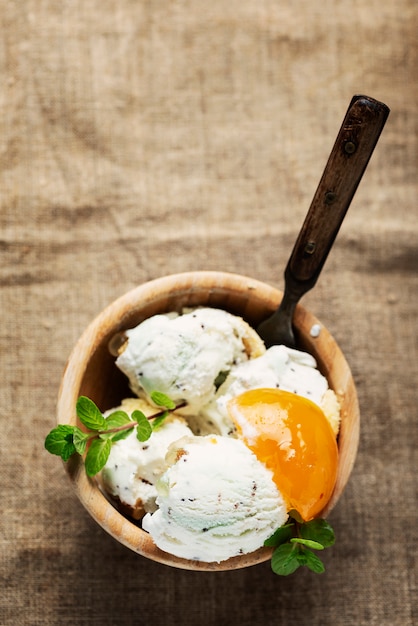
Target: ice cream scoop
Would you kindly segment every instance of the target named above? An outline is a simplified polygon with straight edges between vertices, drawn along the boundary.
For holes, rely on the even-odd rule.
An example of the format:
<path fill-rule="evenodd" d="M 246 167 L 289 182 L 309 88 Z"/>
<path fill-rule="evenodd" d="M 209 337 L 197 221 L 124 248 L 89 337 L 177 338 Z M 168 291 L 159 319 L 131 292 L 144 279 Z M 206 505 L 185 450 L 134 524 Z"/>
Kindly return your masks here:
<path fill-rule="evenodd" d="M 287 520 L 286 505 L 272 478 L 272 472 L 265 467 L 242 441 L 222 436 L 209 435 L 204 437 L 185 438 L 175 444 L 170 452 L 173 463 L 157 483 L 157 511 L 144 517 L 142 527 L 148 531 L 159 548 L 176 556 L 194 561 L 211 562 L 220 562 L 232 557 L 250 553 L 263 546 L 264 541 Z"/>
<path fill-rule="evenodd" d="M 254 357 L 254 346 L 258 355 L 264 348 L 263 344 L 248 324 L 241 318 L 219 309 L 203 307 L 182 314 L 170 313 L 151 317 L 126 333 L 127 341 L 116 361 L 117 366 L 128 377 L 131 389 L 138 395 L 145 393 L 149 396 L 155 389 L 167 395 L 176 403 L 186 400 L 187 406 L 183 413 L 195 414 L 213 398 L 220 383 L 234 366 L 249 359 L 250 355 Z"/>
<path fill-rule="evenodd" d="M 156 507 L 155 501 L 157 496 L 156 483 L 166 468 L 165 457 L 169 446 L 172 442 L 192 433 L 184 419 L 178 416 L 171 416 L 165 419 L 164 427 L 154 430 L 151 437 L 146 442 L 138 441 L 134 429 L 128 437 L 113 444 L 108 461 L 101 473 L 101 481 L 107 493 L 117 500 L 119 507 L 131 517 L 141 519 L 146 512 L 154 511 Z M 128 398 L 122 402 L 121 406 L 106 413 L 121 409 L 130 415 L 137 409 L 150 416 L 154 410 L 142 400 L 135 398 Z"/>

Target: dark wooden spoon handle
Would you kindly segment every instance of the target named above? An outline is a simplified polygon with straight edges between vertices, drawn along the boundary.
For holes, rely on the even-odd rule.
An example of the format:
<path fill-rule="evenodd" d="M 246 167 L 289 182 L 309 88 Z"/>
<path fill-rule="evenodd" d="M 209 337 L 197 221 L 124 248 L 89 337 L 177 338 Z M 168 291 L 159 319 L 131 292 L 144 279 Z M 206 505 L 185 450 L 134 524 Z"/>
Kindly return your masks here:
<path fill-rule="evenodd" d="M 313 287 L 320 273 L 374 149 L 389 114 L 389 108 L 384 104 L 367 96 L 359 95 L 353 97 L 348 109 L 308 212 L 294 247 L 285 271 L 286 283 L 290 283 L 290 291 L 301 295 Z"/>

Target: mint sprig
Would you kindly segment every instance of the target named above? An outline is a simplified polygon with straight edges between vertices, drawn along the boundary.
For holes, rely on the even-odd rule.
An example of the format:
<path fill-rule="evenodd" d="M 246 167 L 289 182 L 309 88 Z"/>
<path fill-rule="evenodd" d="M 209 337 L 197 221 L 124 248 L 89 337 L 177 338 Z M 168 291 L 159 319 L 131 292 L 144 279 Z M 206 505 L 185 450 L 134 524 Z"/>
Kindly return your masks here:
<path fill-rule="evenodd" d="M 161 392 L 157 391 L 153 391 L 150 395 L 151 400 L 159 407 L 165 407 L 166 409 L 173 410 L 176 408 L 174 401 L 170 399 L 167 395 Z"/>
<path fill-rule="evenodd" d="M 328 522 L 324 519 L 314 519 L 308 522 L 301 521 L 299 516 L 295 511 L 294 516 L 289 518 L 289 522 L 276 530 L 272 536 L 264 542 L 264 546 L 275 547 L 271 560 L 271 566 L 274 573 L 283 576 L 290 575 L 300 567 L 305 566 L 315 573 L 322 573 L 326 570 L 323 562 L 312 550 L 320 551 L 333 545 L 335 541 L 334 531 Z"/>
<path fill-rule="evenodd" d="M 93 401 L 85 396 L 79 397 L 76 404 L 76 412 L 81 424 L 85 427 L 86 431 L 74 425 L 60 425 L 51 430 L 45 439 L 44 445 L 46 450 L 52 454 L 59 456 L 66 462 L 75 454 L 85 455 L 85 468 L 87 475 L 91 477 L 97 474 L 106 464 L 113 444 L 127 437 L 135 428 L 137 439 L 142 442 L 148 440 L 155 429 L 159 427 L 170 412 L 186 405 L 184 402 L 177 405 L 163 393 L 153 392 L 150 397 L 156 405 L 163 408 L 147 418 L 142 411 L 134 410 L 131 417 L 124 411 L 118 410 L 105 417 Z"/>

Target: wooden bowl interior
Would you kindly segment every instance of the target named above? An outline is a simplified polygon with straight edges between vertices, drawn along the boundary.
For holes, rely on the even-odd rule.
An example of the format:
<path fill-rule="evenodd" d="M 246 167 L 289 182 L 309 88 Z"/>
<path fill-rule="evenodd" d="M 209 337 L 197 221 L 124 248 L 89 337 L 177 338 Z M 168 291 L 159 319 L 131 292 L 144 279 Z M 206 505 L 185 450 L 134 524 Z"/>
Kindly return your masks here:
<path fill-rule="evenodd" d="M 78 396 L 85 395 L 95 401 L 102 411 L 118 405 L 122 399 L 131 394 L 125 378 L 118 370 L 108 349 L 109 342 L 116 333 L 133 327 L 150 316 L 175 310 L 180 312 L 183 307 L 207 306 L 220 308 L 241 316 L 254 327 L 275 310 L 281 299 L 281 292 L 261 282 L 242 276 L 217 272 L 193 272 L 161 278 L 143 285 L 129 292 L 107 307 L 88 327 L 74 348 L 63 377 L 58 400 L 58 423 L 77 423 L 75 407 Z M 359 412 L 355 387 L 348 364 L 334 339 L 318 319 L 300 305 L 295 312 L 295 325 L 301 346 L 315 357 L 321 370 L 338 396 L 341 404 L 342 420 L 338 441 L 339 449 L 339 469 L 334 493 L 322 515 L 327 514 L 336 504 L 349 478 L 357 451 L 359 432 Z M 195 570 L 227 570 L 245 567 L 270 559 L 271 549 L 263 548 L 251 554 L 233 558 L 221 563 L 203 563 L 179 559 L 163 552 L 156 548 L 149 535 L 133 522 L 125 517 L 106 499 L 96 480 L 87 479 L 82 459 L 76 456 L 65 464 L 79 498 L 94 519 L 113 537 L 131 549 L 150 559 L 176 567 Z M 311 337 L 310 330 L 314 324 L 321 324 L 321 331 L 318 337 Z"/>

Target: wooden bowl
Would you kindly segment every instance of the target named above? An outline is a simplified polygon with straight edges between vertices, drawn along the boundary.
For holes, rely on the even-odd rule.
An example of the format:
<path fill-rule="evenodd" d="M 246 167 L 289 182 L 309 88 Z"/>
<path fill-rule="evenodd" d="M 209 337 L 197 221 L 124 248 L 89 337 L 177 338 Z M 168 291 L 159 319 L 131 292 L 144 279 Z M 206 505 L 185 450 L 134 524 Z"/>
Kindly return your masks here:
<path fill-rule="evenodd" d="M 144 284 L 123 295 L 104 310 L 87 328 L 75 346 L 66 367 L 59 392 L 57 419 L 60 424 L 77 424 L 75 406 L 79 395 L 89 396 L 103 411 L 118 405 L 123 398 L 131 395 L 124 375 L 118 370 L 108 349 L 108 343 L 115 333 L 131 328 L 152 315 L 201 305 L 220 308 L 241 316 L 254 327 L 276 309 L 282 297 L 281 292 L 259 281 L 235 274 L 202 271 L 168 276 Z M 334 507 L 342 493 L 349 478 L 357 452 L 359 433 L 359 411 L 355 387 L 349 367 L 340 349 L 327 329 L 308 311 L 300 305 L 296 309 L 294 321 L 301 347 L 312 354 L 340 400 L 342 420 L 338 439 L 339 453 L 339 466 L 334 494 L 321 516 L 326 515 Z M 86 476 L 82 457 L 75 455 L 65 465 L 80 501 L 95 520 L 116 540 L 144 557 L 178 568 L 197 570 L 217 571 L 243 568 L 268 560 L 271 556 L 271 548 L 262 548 L 250 554 L 232 558 L 220 563 L 205 563 L 177 558 L 158 549 L 148 534 L 118 511 L 102 492 L 97 481 Z M 316 338 L 310 329 L 319 324 L 320 332 Z"/>

